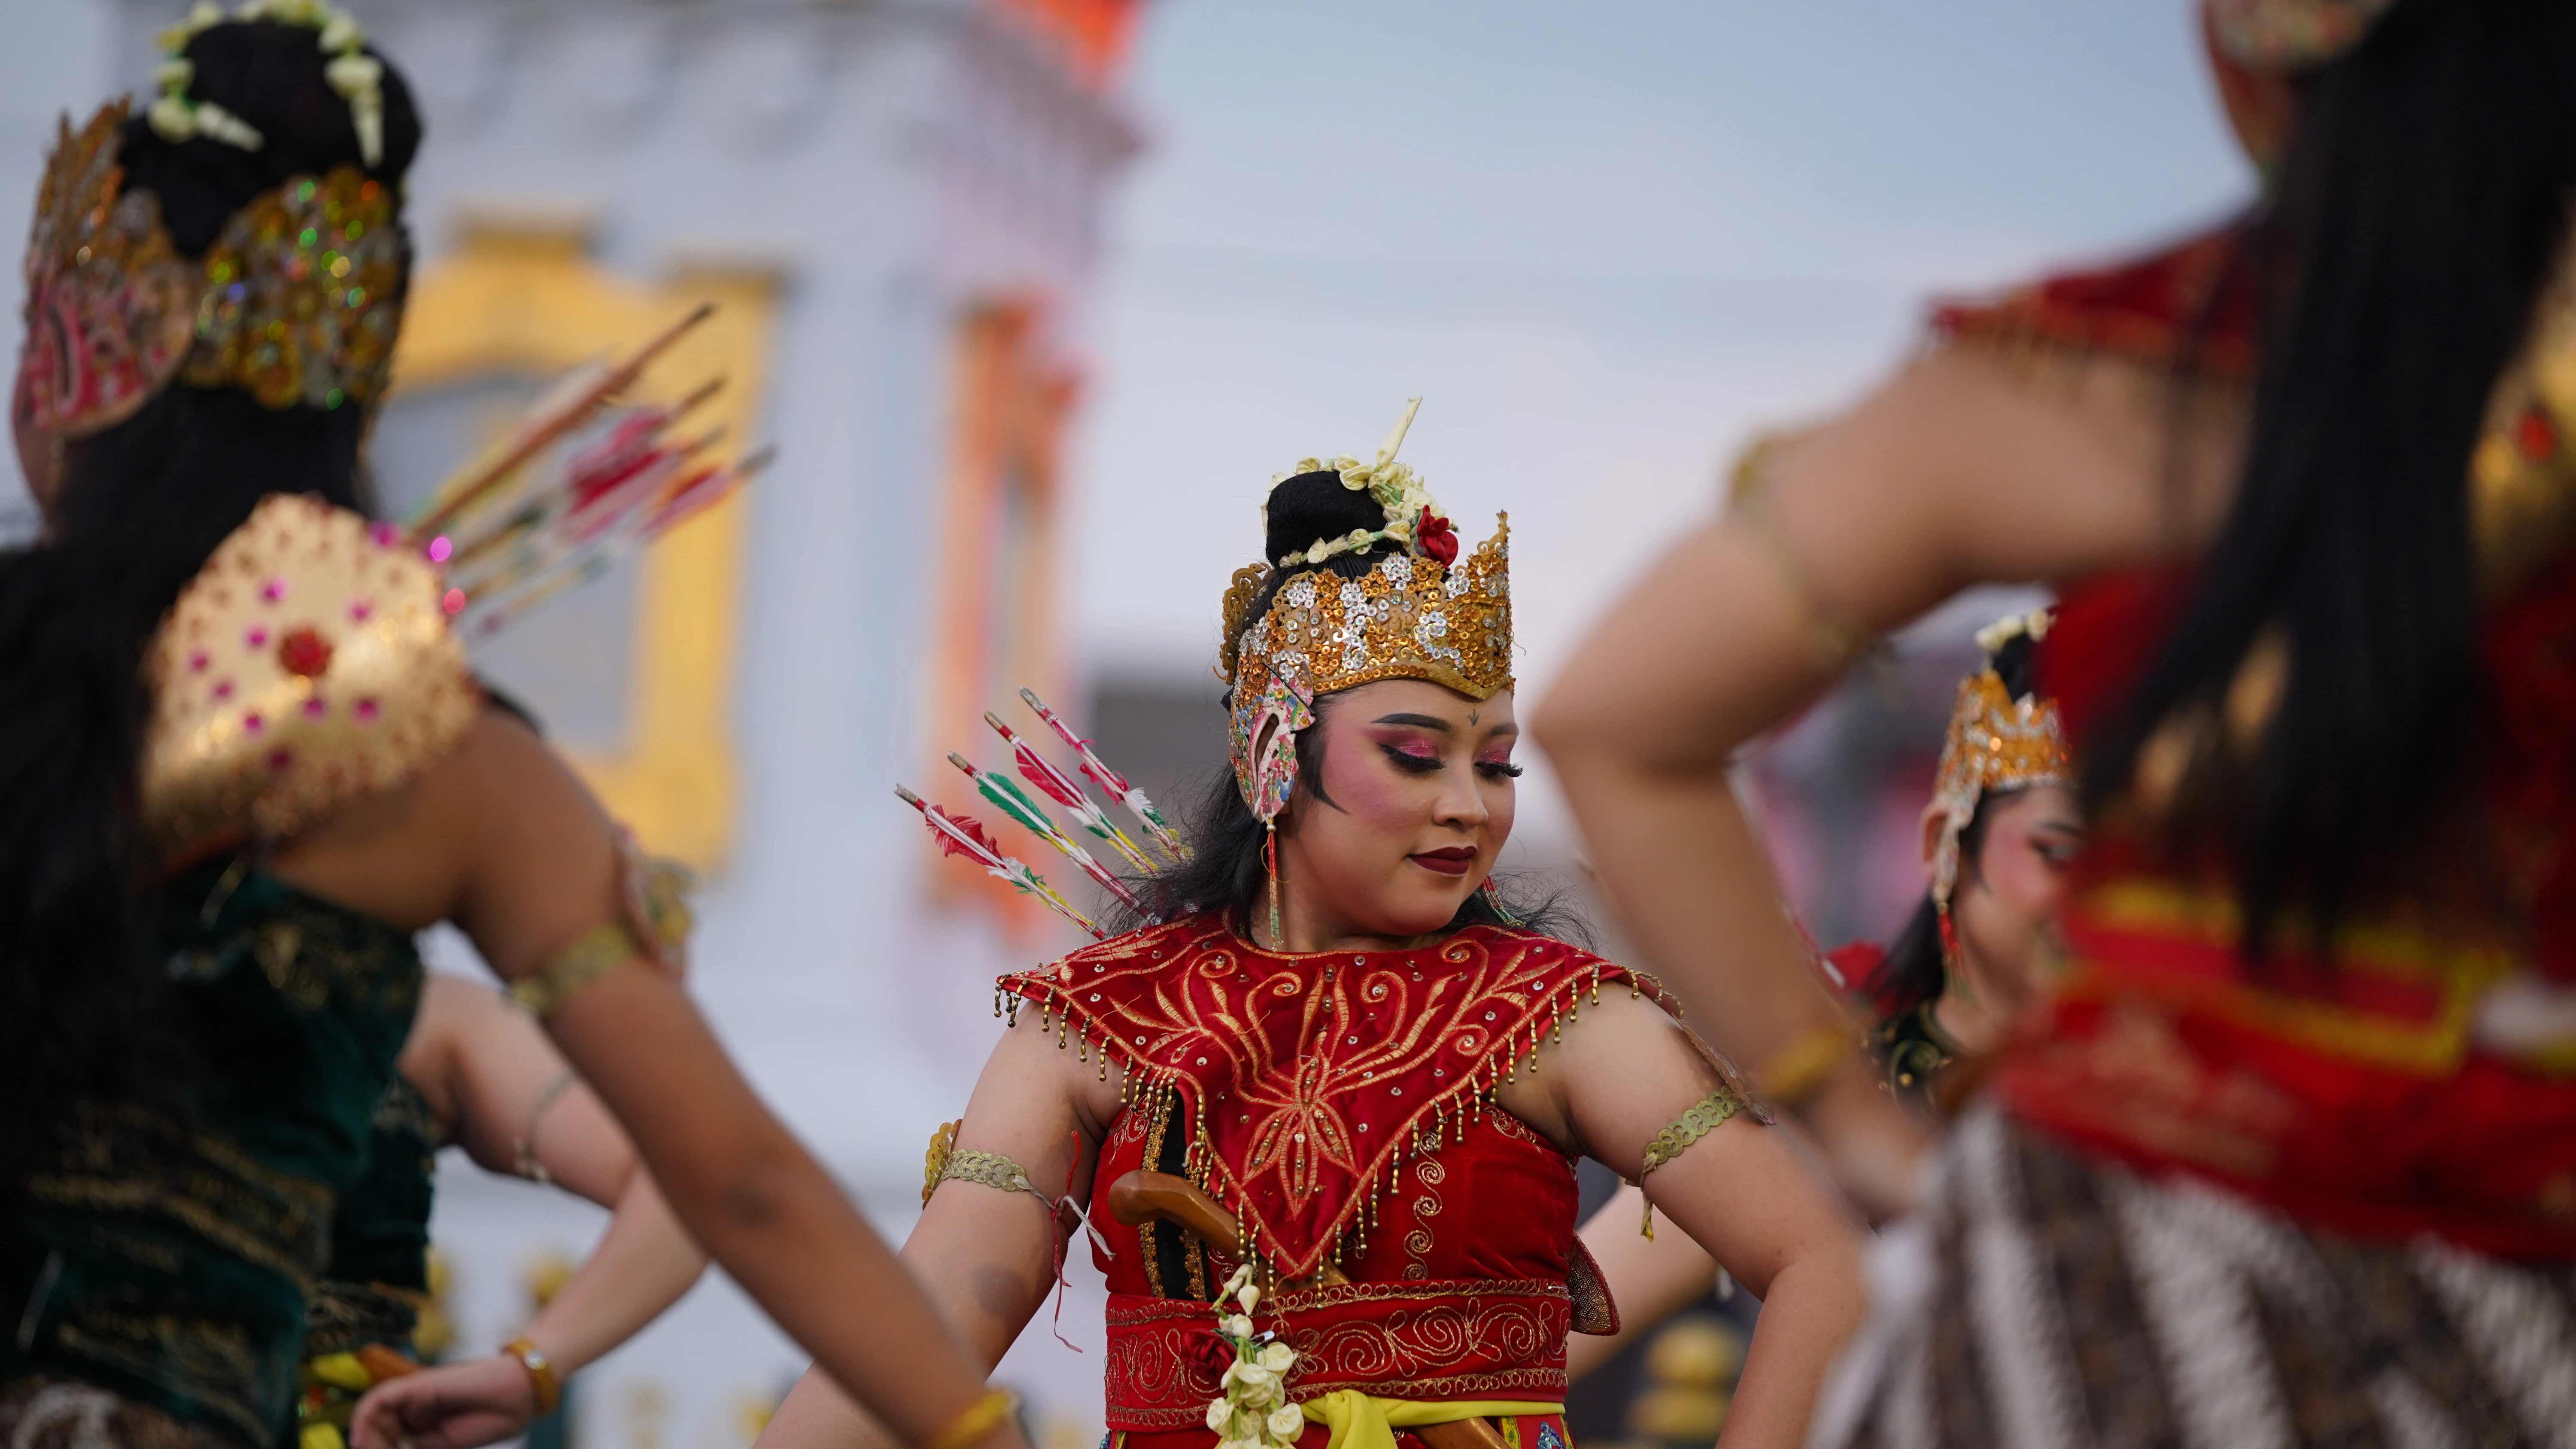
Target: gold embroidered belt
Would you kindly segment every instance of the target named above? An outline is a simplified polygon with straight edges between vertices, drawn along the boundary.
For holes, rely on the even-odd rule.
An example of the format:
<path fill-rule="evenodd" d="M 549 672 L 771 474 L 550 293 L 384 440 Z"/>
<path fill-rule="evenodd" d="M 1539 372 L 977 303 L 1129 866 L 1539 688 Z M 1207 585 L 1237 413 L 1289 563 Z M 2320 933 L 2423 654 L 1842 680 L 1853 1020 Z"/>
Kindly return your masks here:
<path fill-rule="evenodd" d="M 1276 1333 L 1301 1356 L 1288 1381 L 1289 1398 L 1299 1402 L 1346 1390 L 1391 1400 L 1557 1402 L 1565 1391 L 1564 1347 L 1571 1320 L 1571 1298 L 1563 1281 L 1460 1279 L 1336 1285 L 1286 1293 L 1262 1304 L 1256 1327 Z M 1106 1396 L 1108 1426 L 1116 1430 L 1145 1431 L 1203 1426 L 1230 1348 L 1219 1355 L 1212 1310 L 1201 1302 L 1112 1293 L 1107 1311 Z"/>

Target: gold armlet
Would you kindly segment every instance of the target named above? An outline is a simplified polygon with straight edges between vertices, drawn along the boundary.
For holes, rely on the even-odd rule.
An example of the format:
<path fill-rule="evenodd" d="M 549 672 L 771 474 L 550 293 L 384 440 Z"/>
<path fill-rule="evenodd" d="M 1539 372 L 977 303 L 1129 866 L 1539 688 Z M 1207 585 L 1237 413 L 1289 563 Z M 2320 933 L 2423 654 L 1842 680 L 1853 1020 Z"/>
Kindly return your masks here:
<path fill-rule="evenodd" d="M 1651 1140 L 1644 1152 L 1637 1180 L 1642 1190 L 1645 1177 L 1681 1155 L 1688 1148 L 1743 1110 L 1744 1104 L 1731 1090 L 1722 1088 L 1688 1108 Z M 1640 1234 L 1653 1240 L 1652 1201 L 1647 1200 Z"/>
<path fill-rule="evenodd" d="M 518 1360 L 530 1378 L 536 1404 L 537 1418 L 553 1414 L 560 1405 L 562 1390 L 561 1380 L 545 1355 L 530 1338 L 520 1337 L 503 1346 L 501 1352 Z"/>
<path fill-rule="evenodd" d="M 1058 1210 L 1058 1202 L 1036 1187 L 1024 1168 L 1005 1155 L 954 1148 L 953 1124 L 945 1129 L 947 1150 L 927 1185 L 925 1206 L 930 1193 L 942 1182 L 953 1180 L 973 1183 L 1006 1192 L 1029 1194 L 1047 1207 L 1051 1214 Z M 934 1137 L 934 1151 L 941 1140 Z"/>
<path fill-rule="evenodd" d="M 1813 663 L 1824 673 L 1834 674 L 1872 642 L 1876 633 L 1856 615 L 1831 603 L 1815 582 L 1812 572 L 1788 545 L 1770 515 L 1764 478 L 1740 493 L 1729 517 L 1741 521 L 1748 536 L 1773 564 L 1806 623 L 1806 648 Z"/>
<path fill-rule="evenodd" d="M 1016 1408 L 1016 1399 L 1007 1389 L 993 1388 L 953 1419 L 943 1428 L 919 1444 L 916 1449 L 967 1449 L 1000 1427 Z"/>
<path fill-rule="evenodd" d="M 1769 1102 L 1783 1111 L 1795 1111 L 1812 1099 L 1860 1047 L 1849 1027 L 1815 1026 L 1774 1053 L 1755 1074 L 1756 1087 Z"/>
<path fill-rule="evenodd" d="M 941 1124 L 931 1136 L 925 1155 L 924 1185 L 920 1197 L 925 1208 L 937 1187 L 945 1178 L 947 1165 L 954 1148 L 957 1134 L 962 1125 L 962 1119 Z"/>
<path fill-rule="evenodd" d="M 630 928 L 620 920 L 595 925 L 544 962 L 531 976 L 512 983 L 507 991 L 509 998 L 541 1020 L 548 1016 L 572 996 L 616 967 L 646 958 Z"/>

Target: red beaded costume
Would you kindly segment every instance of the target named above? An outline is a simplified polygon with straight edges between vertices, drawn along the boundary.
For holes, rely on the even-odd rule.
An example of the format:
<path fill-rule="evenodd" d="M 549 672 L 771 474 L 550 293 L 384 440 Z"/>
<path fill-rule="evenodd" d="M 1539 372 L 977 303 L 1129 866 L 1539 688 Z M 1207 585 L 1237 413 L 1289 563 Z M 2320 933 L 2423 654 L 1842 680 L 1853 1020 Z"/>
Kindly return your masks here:
<path fill-rule="evenodd" d="M 2228 883 L 2173 875 L 2117 835 L 2097 835 L 2065 916 L 2071 967 L 2040 1041 L 2000 1072 L 2003 1099 L 2018 1118 L 2132 1163 L 2200 1172 L 2321 1226 L 2398 1241 L 2426 1231 L 2479 1251 L 2521 1258 L 2576 1259 L 2576 1043 L 2518 1060 L 2476 1048 L 2471 1025 L 2480 994 L 2522 967 L 2560 985 L 2576 985 L 2576 864 L 2558 846 L 2576 815 L 2576 558 L 2535 567 L 2490 604 L 2484 634 L 2491 817 L 2512 856 L 2516 901 L 2527 913 L 2523 939 L 2380 921 L 2341 942 L 2332 973 L 2291 947 L 2258 982 L 2239 957 Z M 2052 280 L 1984 308 L 1948 307 L 1936 314 L 1941 332 L 1964 345 L 2069 350 L 2171 368 L 2197 358 L 2213 380 L 2241 380 L 2253 361 L 2252 312 L 2235 286 L 2234 234 L 2221 232 L 2112 271 Z M 2076 744 L 2118 704 L 2191 582 L 2187 570 L 2163 567 L 2086 579 L 2069 587 L 2039 657 L 2043 681 Z M 2556 467 L 2560 429 L 2542 405 L 2511 419 L 2511 442 L 2529 469 Z M 2521 477 L 2482 469 L 2476 494 L 2484 511 Z"/>
<path fill-rule="evenodd" d="M 2062 921 L 2068 958 L 2043 1015 L 1996 1069 L 1996 1111 L 1973 1112 L 1946 1147 L 1919 1224 L 1896 1247 L 1875 1316 L 1828 1396 L 1817 1442 L 1839 1444 L 2390 1442 L 2531 1442 L 2535 1426 L 2566 1424 L 2576 1352 L 2576 1040 L 2496 1041 L 2481 1008 L 2507 983 L 2567 1002 L 2576 977 L 2576 874 L 2559 844 L 2576 813 L 2576 564 L 2570 553 L 2566 386 L 2576 347 L 2576 304 L 2562 275 L 2524 367 L 2503 380 L 2472 470 L 2485 684 L 2487 806 L 2506 880 L 2423 881 L 2419 899 L 2371 901 L 2320 960 L 2293 928 L 2259 969 L 2244 960 L 2232 887 L 2222 868 L 2157 855 L 2131 823 L 2098 821 Z M 2231 389 L 2250 382 L 2257 341 L 2237 236 L 2223 231 L 2118 269 L 2049 281 L 1989 306 L 1941 309 L 1940 337 L 2022 368 L 2109 357 Z M 2155 653 L 2192 576 L 2175 565 L 2082 579 L 2065 589 L 2038 667 L 2077 754 Z M 2487 911 L 2438 910 L 2474 886 Z"/>
<path fill-rule="evenodd" d="M 1137 1167 L 1185 1173 L 1232 1209 L 1279 1278 L 1303 1279 L 1337 1256 L 1352 1284 L 1288 1290 L 1265 1305 L 1300 1358 L 1290 1384 L 1297 1399 L 1346 1388 L 1402 1399 L 1558 1399 L 1563 1394 L 1566 1331 L 1614 1332 L 1614 1312 L 1576 1241 L 1575 1161 L 1490 1103 L 1495 1087 L 1533 1066 L 1537 1045 L 1610 989 L 1663 998 L 1652 980 L 1548 937 L 1475 926 L 1413 951 L 1278 955 L 1251 946 L 1216 917 L 1199 916 L 1125 935 L 1000 983 L 1008 994 L 1126 1075 L 1128 1105 L 1108 1130 L 1095 1180 L 1104 1184 Z M 1234 1266 L 1166 1224 L 1127 1229 L 1099 1217 L 1113 1254 L 1099 1261 L 1109 1286 L 1108 1425 L 1129 1434 L 1171 1431 L 1193 1445 L 1218 1378 L 1199 1346 L 1212 1342 L 1206 1302 Z"/>

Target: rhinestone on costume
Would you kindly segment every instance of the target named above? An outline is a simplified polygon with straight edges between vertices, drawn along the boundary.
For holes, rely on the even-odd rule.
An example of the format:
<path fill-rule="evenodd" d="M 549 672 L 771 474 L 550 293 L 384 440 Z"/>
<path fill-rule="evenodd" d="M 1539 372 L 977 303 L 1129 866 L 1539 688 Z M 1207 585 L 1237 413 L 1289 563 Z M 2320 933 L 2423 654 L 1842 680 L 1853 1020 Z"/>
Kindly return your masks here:
<path fill-rule="evenodd" d="M 269 408 L 301 405 L 320 409 L 373 403 L 385 392 L 400 315 L 402 248 L 391 191 L 354 166 L 340 166 L 320 178 L 304 177 L 259 197 L 232 217 L 205 258 L 208 278 L 233 278 L 220 292 L 209 292 L 195 319 L 198 340 L 182 374 L 192 386 L 241 386 Z"/>

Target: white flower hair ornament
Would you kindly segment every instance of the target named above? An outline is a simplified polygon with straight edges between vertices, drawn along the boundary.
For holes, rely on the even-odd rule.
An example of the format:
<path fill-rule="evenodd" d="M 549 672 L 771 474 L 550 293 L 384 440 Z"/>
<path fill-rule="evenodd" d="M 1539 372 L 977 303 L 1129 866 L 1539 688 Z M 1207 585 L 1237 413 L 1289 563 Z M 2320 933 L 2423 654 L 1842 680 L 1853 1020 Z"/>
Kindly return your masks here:
<path fill-rule="evenodd" d="M 246 0 L 228 15 L 215 0 L 199 0 L 184 19 L 162 31 L 158 38 L 165 55 L 154 76 L 161 92 L 146 110 L 153 131 L 174 143 L 201 137 L 248 151 L 259 151 L 266 141 L 258 129 L 214 102 L 190 98 L 188 88 L 195 78 L 194 64 L 183 53 L 197 35 L 220 24 L 266 21 L 312 28 L 319 32 L 319 49 L 332 56 L 323 69 L 327 84 L 347 102 L 365 166 L 378 167 L 383 159 L 382 62 L 364 53 L 365 33 L 353 17 L 319 0 Z"/>
<path fill-rule="evenodd" d="M 1369 492 L 1381 508 L 1385 522 L 1379 530 L 1356 530 L 1275 560 L 1280 568 L 1316 565 L 1338 555 L 1390 540 L 1446 566 L 1455 559 L 1458 541 L 1447 517 L 1412 467 L 1395 459 L 1423 399 L 1411 399 L 1369 463 L 1347 456 L 1301 459 L 1291 468 L 1272 476 L 1272 486 L 1301 474 L 1329 471 L 1338 473 L 1345 489 Z"/>
<path fill-rule="evenodd" d="M 1973 637 L 1978 648 L 1991 657 L 2016 638 L 2027 637 L 2035 644 L 2044 641 L 2054 618 L 2053 607 L 2043 607 L 2024 614 L 2007 616 L 1977 631 Z"/>

